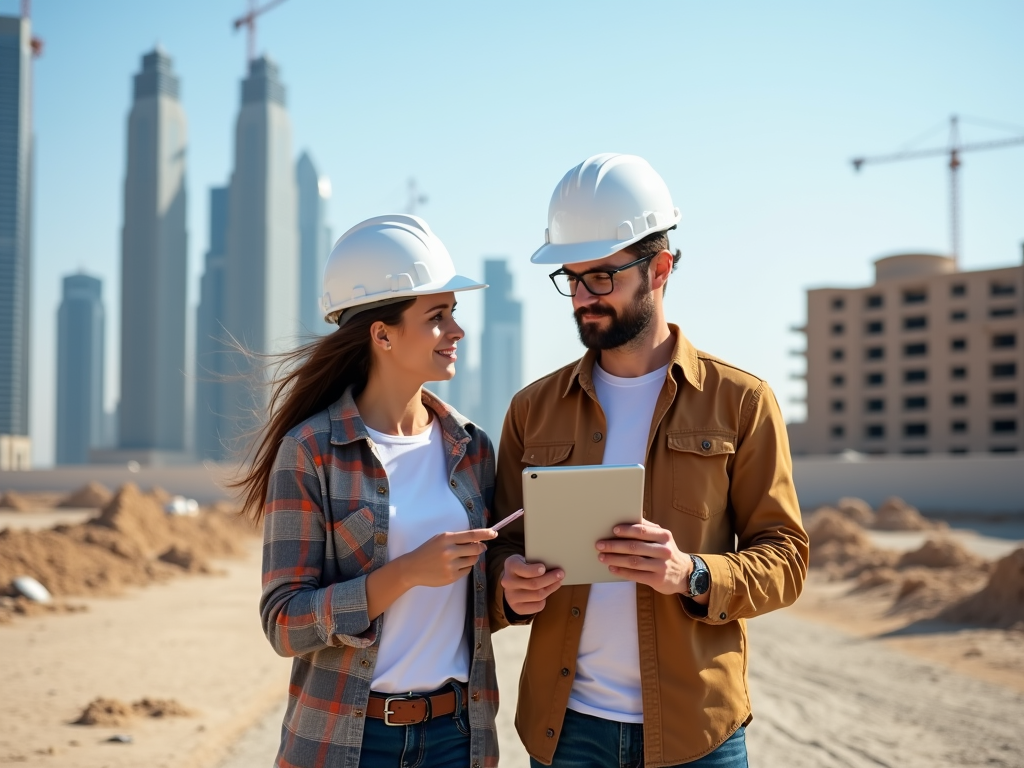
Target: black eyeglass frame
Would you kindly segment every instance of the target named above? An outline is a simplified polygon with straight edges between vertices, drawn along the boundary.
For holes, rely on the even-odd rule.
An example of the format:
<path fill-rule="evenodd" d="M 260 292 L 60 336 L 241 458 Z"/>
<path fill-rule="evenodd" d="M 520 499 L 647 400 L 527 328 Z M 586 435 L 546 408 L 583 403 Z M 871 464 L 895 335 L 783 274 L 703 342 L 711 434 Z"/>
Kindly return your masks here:
<path fill-rule="evenodd" d="M 559 293 L 564 296 L 574 297 L 581 281 L 591 294 L 597 296 L 610 294 L 615 290 L 614 275 L 648 261 L 660 254 L 655 253 L 638 259 L 616 268 L 607 270 L 591 270 L 578 274 L 571 272 L 563 267 L 549 274 L 549 278 Z M 610 287 L 608 291 L 594 291 L 586 280 L 587 275 L 607 275 Z M 560 275 L 576 280 L 576 286 L 571 293 L 566 293 L 561 290 L 556 280 Z"/>

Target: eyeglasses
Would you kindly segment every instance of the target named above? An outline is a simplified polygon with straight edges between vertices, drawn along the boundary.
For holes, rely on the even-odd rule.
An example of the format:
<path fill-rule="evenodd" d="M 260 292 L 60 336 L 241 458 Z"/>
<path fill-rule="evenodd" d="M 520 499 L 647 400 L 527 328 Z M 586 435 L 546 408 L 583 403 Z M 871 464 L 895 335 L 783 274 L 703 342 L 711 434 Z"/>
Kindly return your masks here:
<path fill-rule="evenodd" d="M 575 297 L 579 283 L 583 283 L 589 293 L 596 296 L 607 295 L 614 291 L 614 275 L 618 273 L 648 261 L 658 254 L 652 254 L 610 270 L 592 270 L 581 274 L 577 274 L 562 268 L 548 275 L 558 292 L 569 297 Z"/>

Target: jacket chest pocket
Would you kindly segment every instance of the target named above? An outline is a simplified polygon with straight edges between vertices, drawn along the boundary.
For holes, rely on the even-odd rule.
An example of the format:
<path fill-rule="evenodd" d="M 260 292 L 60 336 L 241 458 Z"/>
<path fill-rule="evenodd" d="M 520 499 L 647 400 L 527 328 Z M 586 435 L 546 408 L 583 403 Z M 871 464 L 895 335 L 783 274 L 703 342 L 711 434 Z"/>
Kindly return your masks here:
<path fill-rule="evenodd" d="M 522 457 L 522 463 L 526 466 L 544 467 L 557 465 L 566 461 L 573 449 L 575 442 L 564 442 L 560 443 L 529 444 L 524 447 L 524 453 Z"/>
<path fill-rule="evenodd" d="M 735 453 L 736 435 L 728 433 L 711 431 L 668 432 L 667 443 L 671 457 L 673 480 L 673 505 L 676 509 L 698 518 L 706 520 L 723 512 L 727 506 L 730 482 L 729 471 L 731 459 Z"/>

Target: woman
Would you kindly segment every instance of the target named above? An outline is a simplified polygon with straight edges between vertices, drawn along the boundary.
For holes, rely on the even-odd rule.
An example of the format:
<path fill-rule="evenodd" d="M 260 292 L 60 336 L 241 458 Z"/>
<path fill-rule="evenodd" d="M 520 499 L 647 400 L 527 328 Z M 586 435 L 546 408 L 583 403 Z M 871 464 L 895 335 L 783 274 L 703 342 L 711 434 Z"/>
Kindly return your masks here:
<path fill-rule="evenodd" d="M 264 524 L 262 620 L 268 639 L 279 654 L 295 658 L 277 766 L 425 766 L 493 766 L 497 764 L 495 672 L 487 619 L 485 572 L 481 556 L 494 533 L 487 528 L 494 478 L 493 450 L 488 436 L 422 387 L 423 383 L 454 377 L 457 342 L 465 335 L 453 317 L 456 292 L 486 287 L 456 274 L 448 252 L 421 218 L 392 214 L 368 220 L 347 231 L 336 244 L 325 267 L 322 309 L 339 330 L 285 357 L 288 371 L 274 383 L 267 425 L 258 436 L 249 473 L 242 481 L 248 506 Z"/>

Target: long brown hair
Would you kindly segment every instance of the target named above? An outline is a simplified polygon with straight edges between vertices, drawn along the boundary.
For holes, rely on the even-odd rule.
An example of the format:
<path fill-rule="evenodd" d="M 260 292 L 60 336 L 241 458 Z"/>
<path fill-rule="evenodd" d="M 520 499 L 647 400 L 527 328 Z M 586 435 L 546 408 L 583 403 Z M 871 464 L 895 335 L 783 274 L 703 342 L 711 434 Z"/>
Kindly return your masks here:
<path fill-rule="evenodd" d="M 242 456 L 243 474 L 228 485 L 242 491 L 243 502 L 241 513 L 257 525 L 262 519 L 273 466 L 281 440 L 293 428 L 339 399 L 348 387 L 353 387 L 353 396 L 358 396 L 366 387 L 372 361 L 370 327 L 379 321 L 392 326 L 398 326 L 406 309 L 415 303 L 415 298 L 360 312 L 331 334 L 279 355 L 260 356 L 265 362 L 262 368 L 279 372 L 271 379 L 266 421 L 254 431 Z"/>

